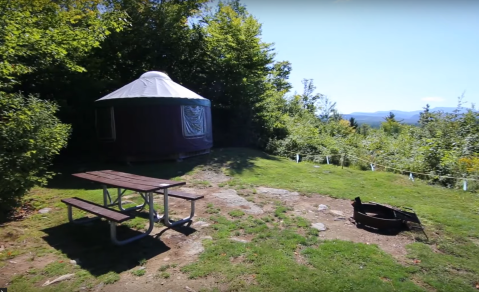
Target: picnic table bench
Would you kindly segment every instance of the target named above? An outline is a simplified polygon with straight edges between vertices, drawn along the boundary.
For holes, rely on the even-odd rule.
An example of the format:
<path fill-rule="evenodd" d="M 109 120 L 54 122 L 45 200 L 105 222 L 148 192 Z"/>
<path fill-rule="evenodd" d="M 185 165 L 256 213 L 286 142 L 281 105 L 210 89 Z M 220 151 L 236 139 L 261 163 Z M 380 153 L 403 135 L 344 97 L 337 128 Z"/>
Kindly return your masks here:
<path fill-rule="evenodd" d="M 104 170 L 100 171 L 96 171 L 72 174 L 77 177 L 102 184 L 103 190 L 103 206 L 89 201 L 74 197 L 60 200 L 68 206 L 68 218 L 70 222 L 80 224 L 101 218 L 108 220 L 110 224 L 110 233 L 112 242 L 117 245 L 123 245 L 144 237 L 150 234 L 156 222 L 163 222 L 165 226 L 171 227 L 183 224 L 191 220 L 194 216 L 196 200 L 203 198 L 205 196 L 178 191 L 169 190 L 169 188 L 187 184 L 185 182 L 173 181 L 143 176 L 110 170 Z M 148 204 L 149 222 L 149 227 L 146 232 L 125 240 L 118 240 L 116 234 L 116 224 L 135 218 L 127 212 L 135 210 L 139 211 L 143 209 Z M 190 215 L 183 219 L 172 222 L 169 218 L 169 209 L 168 198 L 169 196 L 183 199 L 191 201 L 191 208 Z M 139 193 L 143 200 L 143 204 L 125 209 L 123 206 L 122 197 L 127 189 Z M 73 220 L 72 211 L 73 207 L 77 208 L 97 216 L 86 220 Z M 153 203 L 153 194 L 158 194 L 163 195 L 164 213 L 161 217 L 154 208 Z M 117 188 L 117 197 L 114 201 L 108 190 L 109 187 Z M 111 208 L 113 206 L 118 206 L 119 211 Z"/>

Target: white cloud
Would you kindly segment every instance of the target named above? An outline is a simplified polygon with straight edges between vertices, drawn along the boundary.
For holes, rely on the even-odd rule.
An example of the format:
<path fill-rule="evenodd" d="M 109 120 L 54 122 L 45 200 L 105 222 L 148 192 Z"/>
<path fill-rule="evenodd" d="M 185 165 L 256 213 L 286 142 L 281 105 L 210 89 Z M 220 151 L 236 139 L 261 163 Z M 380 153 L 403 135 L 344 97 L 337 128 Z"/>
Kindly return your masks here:
<path fill-rule="evenodd" d="M 425 97 L 421 99 L 422 101 L 433 102 L 441 102 L 445 101 L 445 99 L 441 97 Z"/>

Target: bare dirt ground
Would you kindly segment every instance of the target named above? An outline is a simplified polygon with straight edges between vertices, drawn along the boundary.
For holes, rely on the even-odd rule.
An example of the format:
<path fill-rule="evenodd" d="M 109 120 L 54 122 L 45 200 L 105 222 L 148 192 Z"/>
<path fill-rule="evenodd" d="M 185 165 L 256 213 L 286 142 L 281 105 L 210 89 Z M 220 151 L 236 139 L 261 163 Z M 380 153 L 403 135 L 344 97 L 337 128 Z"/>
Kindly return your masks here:
<path fill-rule="evenodd" d="M 128 291 L 155 291 L 176 292 L 183 291 L 190 292 L 213 286 L 218 287 L 218 279 L 210 277 L 193 280 L 180 271 L 181 266 L 194 262 L 203 250 L 203 241 L 211 238 L 211 230 L 204 218 L 208 218 L 212 215 L 207 212 L 207 206 L 212 204 L 219 209 L 221 214 L 226 215 L 229 211 L 241 209 L 248 215 L 259 217 L 273 214 L 279 200 L 283 205 L 290 206 L 294 214 L 305 218 L 314 223 L 322 223 L 326 229 L 319 234 L 320 239 L 337 239 L 370 244 L 377 244 L 381 249 L 390 254 L 400 261 L 405 260 L 406 251 L 405 246 L 415 240 L 410 236 L 402 234 L 396 235 L 384 235 L 371 232 L 358 228 L 348 220 L 352 215 L 351 201 L 335 199 L 320 195 L 304 196 L 296 192 L 260 187 L 255 190 L 236 190 L 225 186 L 221 187 L 217 184 L 226 182 L 229 178 L 223 174 L 210 170 L 199 172 L 192 176 L 183 176 L 186 181 L 206 181 L 210 183 L 181 188 L 185 191 L 204 195 L 205 199 L 197 201 L 195 218 L 191 226 L 192 234 L 184 234 L 174 230 L 165 228 L 159 225 L 152 231 L 152 236 L 163 242 L 170 249 L 149 259 L 144 266 L 146 274 L 142 276 L 134 276 L 129 270 L 122 273 L 119 281 L 109 285 L 100 284 L 90 289 L 83 287 L 79 291 L 103 291 L 107 292 Z M 0 286 L 4 285 L 13 275 L 27 272 L 32 267 L 41 268 L 50 262 L 55 261 L 54 256 L 46 256 L 30 261 L 27 256 L 20 256 L 15 258 L 0 269 Z M 174 217 L 183 217 L 189 214 L 190 203 L 180 199 L 170 198 L 170 210 L 174 210 Z M 174 266 L 167 269 L 169 277 L 165 279 L 158 270 L 165 265 Z M 238 241 L 249 241 L 251 238 L 231 238 Z M 321 210 L 317 209 L 319 205 L 326 205 L 327 209 L 323 206 Z M 301 261 L 301 257 L 296 260 Z"/>

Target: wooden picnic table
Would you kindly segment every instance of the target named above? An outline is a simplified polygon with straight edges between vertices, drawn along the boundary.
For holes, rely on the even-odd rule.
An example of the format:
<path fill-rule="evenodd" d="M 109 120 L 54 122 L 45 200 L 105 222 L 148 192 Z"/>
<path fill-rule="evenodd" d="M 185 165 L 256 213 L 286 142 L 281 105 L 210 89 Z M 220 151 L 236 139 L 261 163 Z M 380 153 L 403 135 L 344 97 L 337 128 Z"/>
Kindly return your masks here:
<path fill-rule="evenodd" d="M 103 188 L 103 206 L 78 198 L 63 199 L 62 202 L 68 205 L 68 215 L 70 222 L 77 223 L 72 217 L 72 207 L 78 208 L 106 219 L 110 222 L 111 241 L 119 246 L 142 238 L 150 234 L 156 222 L 162 221 L 167 227 L 171 227 L 183 224 L 191 220 L 194 215 L 194 202 L 198 199 L 203 198 L 203 196 L 179 192 L 171 191 L 171 196 L 185 199 L 191 201 L 191 209 L 190 216 L 178 221 L 171 222 L 169 218 L 169 208 L 168 204 L 169 188 L 185 185 L 186 182 L 168 180 L 149 177 L 111 170 L 103 170 L 72 174 L 73 176 L 101 184 Z M 131 238 L 125 240 L 119 241 L 116 236 L 116 224 L 134 218 L 125 212 L 136 210 L 141 210 L 148 204 L 149 214 L 149 227 L 146 232 Z M 133 207 L 125 209 L 122 205 L 122 197 L 126 190 L 138 192 L 143 199 L 143 204 Z M 164 199 L 164 213 L 161 217 L 154 208 L 153 203 L 153 196 L 157 194 L 162 195 Z M 117 197 L 114 201 L 107 188 L 117 188 Z M 117 205 L 120 211 L 108 208 Z"/>

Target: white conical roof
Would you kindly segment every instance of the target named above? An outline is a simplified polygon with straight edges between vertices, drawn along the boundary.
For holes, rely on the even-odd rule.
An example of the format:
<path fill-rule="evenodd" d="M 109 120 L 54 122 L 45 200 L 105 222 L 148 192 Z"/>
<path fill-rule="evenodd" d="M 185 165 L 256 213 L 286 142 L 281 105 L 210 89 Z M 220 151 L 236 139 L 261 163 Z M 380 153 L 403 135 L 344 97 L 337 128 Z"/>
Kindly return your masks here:
<path fill-rule="evenodd" d="M 171 98 L 194 99 L 199 99 L 208 100 L 188 89 L 174 82 L 164 73 L 156 71 L 150 71 L 145 73 L 138 79 L 103 97 L 96 101 L 101 101 L 114 99 L 147 97 L 152 98 Z"/>

